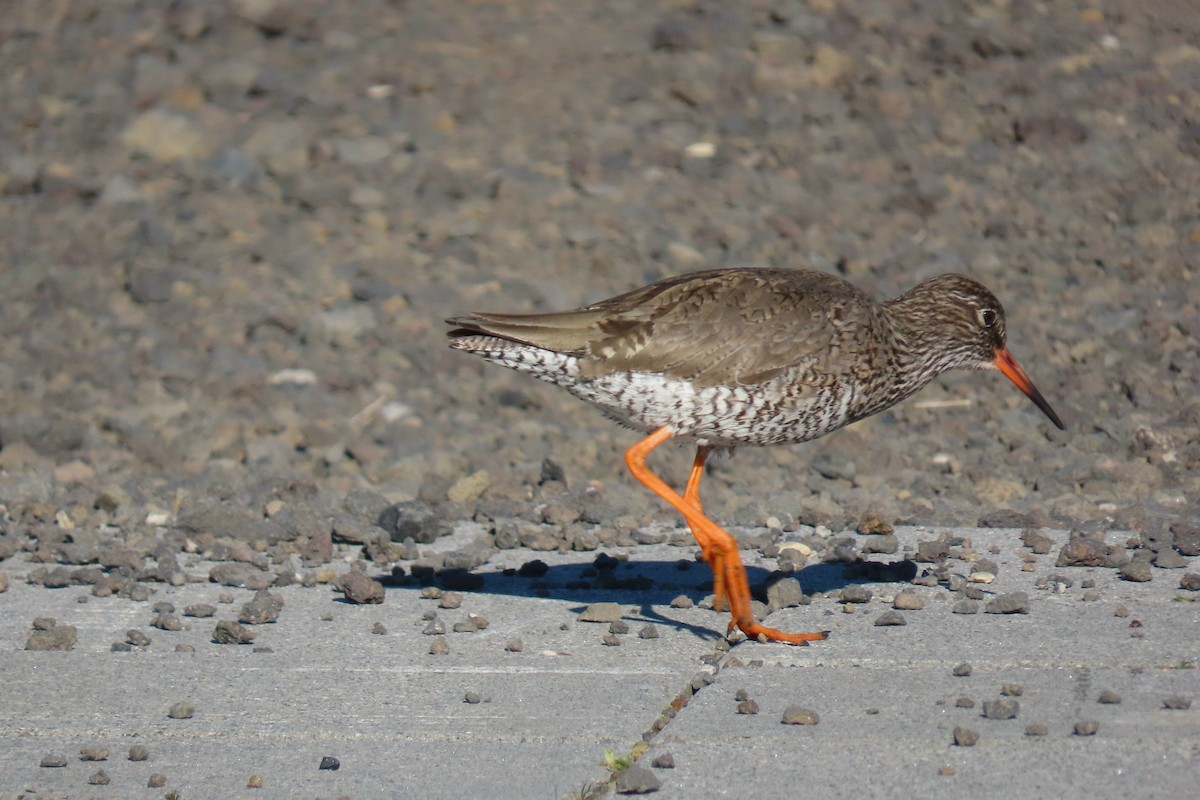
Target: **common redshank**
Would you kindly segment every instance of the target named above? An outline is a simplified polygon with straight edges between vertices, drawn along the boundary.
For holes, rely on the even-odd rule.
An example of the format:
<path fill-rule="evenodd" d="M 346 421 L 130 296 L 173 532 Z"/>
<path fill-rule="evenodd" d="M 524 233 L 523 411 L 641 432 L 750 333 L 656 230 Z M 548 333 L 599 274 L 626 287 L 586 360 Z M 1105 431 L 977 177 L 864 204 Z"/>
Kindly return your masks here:
<path fill-rule="evenodd" d="M 632 474 L 684 516 L 713 572 L 715 607 L 732 610 L 729 632 L 738 627 L 749 637 L 801 645 L 827 637 L 825 632 L 787 633 L 761 625 L 752 616 L 750 587 L 734 538 L 704 514 L 698 492 L 706 460 L 714 450 L 809 441 L 890 407 L 922 388 L 939 374 L 954 368 L 999 369 L 1061 430 L 1064 424 L 1007 350 L 1004 309 L 992 293 L 973 279 L 952 273 L 931 278 L 898 297 L 879 303 L 843 279 L 817 271 L 778 269 L 720 269 L 667 278 L 640 289 L 571 311 L 535 314 L 479 313 L 450 319 L 449 346 L 559 386 L 593 404 L 615 420 L 648 434 L 626 451 L 625 460 Z M 698 449 L 682 496 L 645 466 L 649 453 L 671 438 L 694 443 Z"/>

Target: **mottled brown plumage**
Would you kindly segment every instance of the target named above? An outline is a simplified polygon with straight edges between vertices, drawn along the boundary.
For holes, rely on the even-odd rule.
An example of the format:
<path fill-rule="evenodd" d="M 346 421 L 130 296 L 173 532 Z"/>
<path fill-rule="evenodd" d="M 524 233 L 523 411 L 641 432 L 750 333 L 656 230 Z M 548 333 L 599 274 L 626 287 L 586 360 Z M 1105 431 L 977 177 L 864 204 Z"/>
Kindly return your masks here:
<path fill-rule="evenodd" d="M 950 274 L 932 278 L 894 299 L 879 304 L 841 278 L 813 271 L 776 269 L 722 269 L 673 277 L 581 309 L 549 314 L 478 313 L 448 320 L 451 346 L 563 387 L 622 422 L 650 434 L 626 454 L 633 474 L 685 515 L 714 570 L 717 596 L 728 596 L 736 624 L 749 634 L 801 644 L 816 634 L 785 634 L 759 625 L 749 616 L 749 588 L 732 538 L 702 514 L 697 491 L 703 464 L 712 448 L 791 443 L 813 439 L 889 407 L 917 391 L 942 372 L 955 368 L 999 368 L 1061 429 L 1061 421 L 1007 351 L 1004 309 L 987 288 L 967 277 Z M 644 458 L 655 446 L 675 436 L 698 443 L 697 459 L 685 495 L 679 496 L 645 468 Z"/>

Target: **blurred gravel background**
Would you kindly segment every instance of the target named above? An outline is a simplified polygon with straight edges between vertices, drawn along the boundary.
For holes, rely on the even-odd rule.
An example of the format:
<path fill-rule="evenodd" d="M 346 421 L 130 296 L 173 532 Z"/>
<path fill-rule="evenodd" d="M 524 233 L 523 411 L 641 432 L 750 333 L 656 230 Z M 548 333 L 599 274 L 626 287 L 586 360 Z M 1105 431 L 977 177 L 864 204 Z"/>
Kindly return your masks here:
<path fill-rule="evenodd" d="M 723 265 L 812 267 L 840 274 L 884 297 L 944 270 L 975 275 L 1007 303 L 1011 349 L 1070 427 L 1060 434 L 998 374 L 950 375 L 893 411 L 810 445 L 744 453 L 713 466 L 704 497 L 714 518 L 736 524 L 852 526 L 867 513 L 895 522 L 1132 529 L 1160 538 L 1196 527 L 1200 502 L 1200 18 L 1194 2 L 908 0 L 721 2 L 318 2 L 314 0 L 17 0 L 0 17 L 0 499 L 4 508 L 0 561 L 23 549 L 36 560 L 68 565 L 157 563 L 156 579 L 169 579 L 180 548 L 248 561 L 259 551 L 321 563 L 333 541 L 368 544 L 368 555 L 386 565 L 470 517 L 492 532 L 461 565 L 479 561 L 492 546 L 589 547 L 637 541 L 644 524 L 675 519 L 625 474 L 620 453 L 636 438 L 568 395 L 446 349 L 442 318 L 471 310 L 548 310 L 590 302 L 674 273 Z M 681 481 L 691 454 L 678 449 L 655 462 Z"/>

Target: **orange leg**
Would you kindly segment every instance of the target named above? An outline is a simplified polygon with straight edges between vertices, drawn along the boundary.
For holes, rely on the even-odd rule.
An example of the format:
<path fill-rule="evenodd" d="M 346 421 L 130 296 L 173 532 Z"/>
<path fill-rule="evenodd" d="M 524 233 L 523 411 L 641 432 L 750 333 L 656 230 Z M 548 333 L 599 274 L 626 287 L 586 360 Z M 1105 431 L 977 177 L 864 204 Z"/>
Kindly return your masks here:
<path fill-rule="evenodd" d="M 710 447 L 700 446 L 697 451 L 683 497 L 684 501 L 693 506 L 697 512 L 703 513 L 702 506 L 699 496 L 699 487 L 707 457 L 711 451 Z M 713 586 L 714 596 L 713 609 L 719 611 L 729 610 L 731 607 L 728 602 L 724 585 L 724 570 L 714 570 L 714 582 Z M 710 539 L 705 538 L 705 534 L 693 527 L 692 532 L 700 546 L 704 560 L 712 566 L 714 547 Z"/>
<path fill-rule="evenodd" d="M 683 515 L 697 539 L 714 573 L 714 595 L 719 585 L 732 611 L 731 629 L 735 625 L 751 638 L 762 636 L 767 639 L 801 645 L 808 641 L 825 639 L 827 634 L 823 632 L 790 634 L 760 625 L 753 618 L 751 611 L 751 596 L 746 573 L 733 537 L 705 516 L 700 509 L 698 494 L 699 476 L 707 453 L 703 448 L 698 452 L 686 492 L 690 492 L 690 499 L 681 496 L 647 468 L 645 462 L 649 453 L 674 435 L 670 429 L 663 427 L 626 450 L 626 463 L 634 476 Z"/>

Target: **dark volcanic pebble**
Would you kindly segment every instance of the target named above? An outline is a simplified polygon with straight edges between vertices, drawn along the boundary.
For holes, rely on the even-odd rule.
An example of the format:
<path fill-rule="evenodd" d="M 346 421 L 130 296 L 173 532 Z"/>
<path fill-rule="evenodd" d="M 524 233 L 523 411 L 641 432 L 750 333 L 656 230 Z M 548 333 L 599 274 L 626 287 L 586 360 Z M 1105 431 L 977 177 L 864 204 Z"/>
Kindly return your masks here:
<path fill-rule="evenodd" d="M 1187 591 L 1200 591 L 1200 573 L 1185 573 L 1180 580 L 1180 588 Z"/>
<path fill-rule="evenodd" d="M 978 613 L 980 607 L 978 602 L 968 599 L 957 601 L 952 608 L 952 613 L 963 615 L 972 615 Z"/>
<path fill-rule="evenodd" d="M 67 625 L 55 626 L 48 630 L 35 630 L 30 632 L 24 649 L 32 651 L 70 651 L 77 642 L 77 629 L 73 626 Z"/>
<path fill-rule="evenodd" d="M 89 746 L 81 749 L 79 758 L 83 761 L 102 761 L 107 760 L 109 753 L 108 749 L 101 746 Z"/>
<path fill-rule="evenodd" d="M 229 562 L 215 565 L 210 571 L 209 577 L 210 581 L 222 585 L 236 587 L 242 587 L 255 590 L 266 589 L 274 583 L 275 576 L 254 567 L 248 564 L 236 562 Z"/>
<path fill-rule="evenodd" d="M 615 783 L 615 791 L 620 794 L 645 794 L 654 792 L 660 789 L 662 785 L 660 780 L 652 771 L 633 763 L 619 774 Z"/>
<path fill-rule="evenodd" d="M 1122 578 L 1128 581 L 1135 582 L 1148 582 L 1152 580 L 1152 569 L 1151 565 L 1148 561 L 1138 560 L 1133 560 L 1119 568 L 1119 573 Z"/>
<path fill-rule="evenodd" d="M 323 770 L 336 771 L 340 769 L 340 760 L 332 756 L 323 756 L 319 763 L 318 769 Z"/>
<path fill-rule="evenodd" d="M 815 725 L 819 723 L 819 717 L 818 713 L 814 711 L 795 704 L 788 706 L 784 711 L 781 720 L 783 724 L 796 725 Z"/>
<path fill-rule="evenodd" d="M 1094 720 L 1082 720 L 1075 723 L 1073 731 L 1075 735 L 1085 737 L 1095 735 L 1099 729 L 1100 723 Z"/>
<path fill-rule="evenodd" d="M 1018 700 L 1007 698 L 1000 698 L 1002 699 L 984 701 L 982 711 L 983 716 L 988 719 L 995 720 L 1004 720 L 1015 719 L 1019 714 L 1020 708 L 1020 704 Z"/>
<path fill-rule="evenodd" d="M 799 581 L 793 577 L 784 577 L 771 583 L 767 588 L 767 605 L 772 611 L 801 605 L 804 601 L 804 595 Z"/>
<path fill-rule="evenodd" d="M 845 587 L 840 594 L 840 598 L 842 602 L 859 604 L 869 602 L 873 596 L 872 590 L 865 586 L 855 584 Z"/>
<path fill-rule="evenodd" d="M 128 761 L 138 762 L 145 761 L 149 758 L 149 752 L 148 748 L 142 745 L 135 745 L 130 747 L 128 754 Z"/>
<path fill-rule="evenodd" d="M 961 662 L 953 668 L 952 675 L 956 677 L 969 677 L 972 673 L 972 666 L 967 662 Z"/>
<path fill-rule="evenodd" d="M 213 641 L 218 644 L 248 644 L 253 642 L 256 636 L 255 631 L 251 630 L 232 620 L 221 620 L 215 627 L 213 635 Z"/>
<path fill-rule="evenodd" d="M 620 635 L 623 635 L 628 633 L 630 629 L 628 623 L 623 620 L 618 619 L 609 624 L 609 633 Z"/>
<path fill-rule="evenodd" d="M 182 701 L 171 706 L 168 712 L 168 717 L 174 719 L 189 719 L 193 717 L 196 709 L 194 704 L 186 701 Z"/>
<path fill-rule="evenodd" d="M 953 731 L 953 741 L 956 746 L 965 747 L 971 747 L 975 745 L 979 738 L 978 732 L 968 728 L 956 726 Z"/>
<path fill-rule="evenodd" d="M 132 646 L 144 648 L 149 646 L 151 642 L 150 638 L 138 629 L 130 629 L 127 632 L 125 641 Z"/>
<path fill-rule="evenodd" d="M 582 622 L 601 623 L 610 623 L 617 620 L 621 617 L 621 609 L 620 605 L 614 602 L 599 602 L 587 606 L 584 611 L 580 613 L 578 620 Z"/>
<path fill-rule="evenodd" d="M 372 624 L 371 633 L 374 635 L 386 635 L 388 632 L 387 627 L 381 622 L 377 621 Z"/>
<path fill-rule="evenodd" d="M 659 634 L 658 627 L 651 623 L 649 623 L 640 628 L 637 635 L 641 639 L 655 639 L 659 638 Z"/>
<path fill-rule="evenodd" d="M 661 769 L 674 769 L 676 765 L 673 754 L 669 752 L 665 752 L 660 754 L 653 759 L 652 764 L 653 767 Z"/>
<path fill-rule="evenodd" d="M 1027 614 L 1029 609 L 1029 598 L 1025 592 L 1013 592 L 997 596 L 989 601 L 985 608 L 987 614 Z"/>
<path fill-rule="evenodd" d="M 40 762 L 40 766 L 44 768 L 58 768 L 65 767 L 68 762 L 68 758 L 65 754 L 59 753 L 50 753 L 43 756 Z"/>
<path fill-rule="evenodd" d="M 384 602 L 385 592 L 382 583 L 357 570 L 351 570 L 338 578 L 336 586 L 341 589 L 346 601 L 357 604 L 376 604 Z"/>
<path fill-rule="evenodd" d="M 172 632 L 176 632 L 182 630 L 183 626 L 182 622 L 174 613 L 164 612 L 156 615 L 150 622 L 151 627 L 162 630 Z"/>
<path fill-rule="evenodd" d="M 874 621 L 874 626 L 879 626 L 883 627 L 890 626 L 903 626 L 907 625 L 907 619 L 898 611 L 890 610 L 877 617 Z"/>
<path fill-rule="evenodd" d="M 184 607 L 184 616 L 199 618 L 206 618 L 214 616 L 216 612 L 216 608 L 209 604 L 195 604 Z"/>
<path fill-rule="evenodd" d="M 283 599 L 277 595 L 272 594 L 265 590 L 258 590 L 253 598 L 242 606 L 239 616 L 239 622 L 246 624 L 265 624 L 275 622 L 284 604 Z"/>

